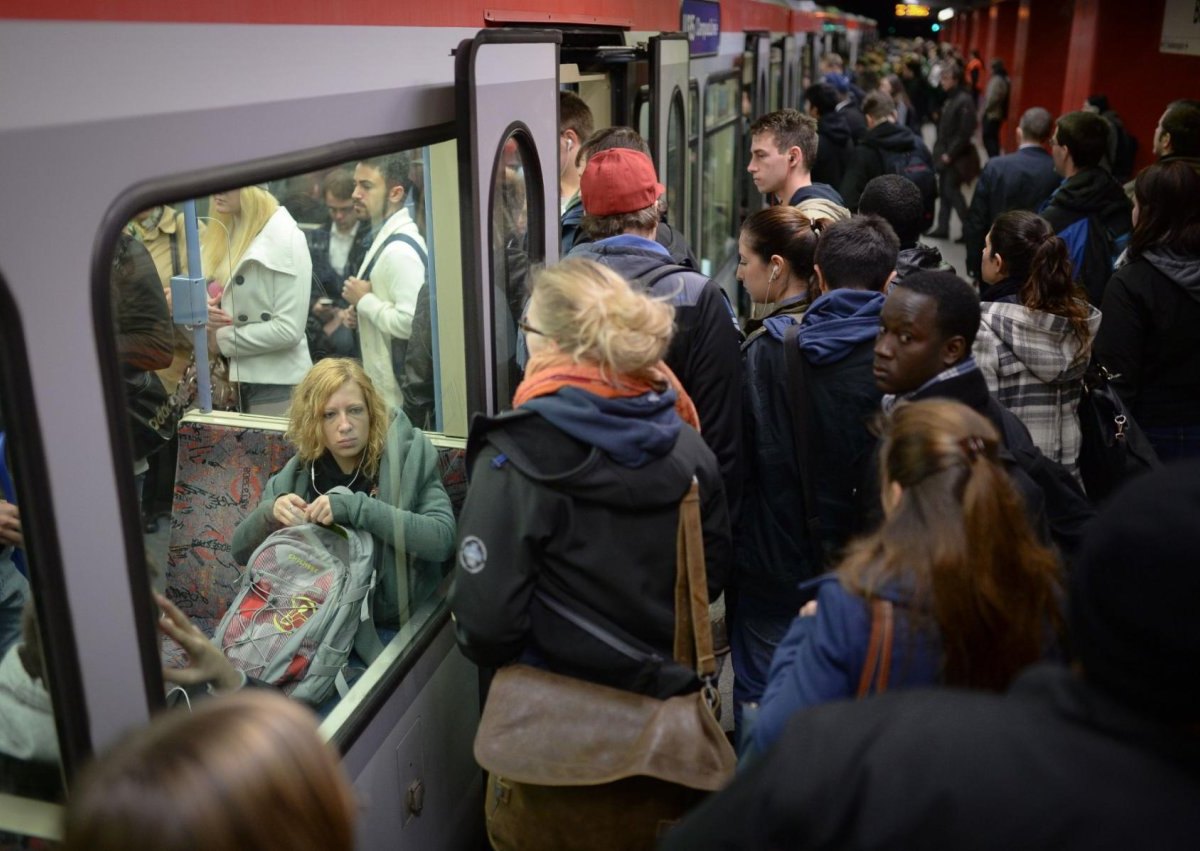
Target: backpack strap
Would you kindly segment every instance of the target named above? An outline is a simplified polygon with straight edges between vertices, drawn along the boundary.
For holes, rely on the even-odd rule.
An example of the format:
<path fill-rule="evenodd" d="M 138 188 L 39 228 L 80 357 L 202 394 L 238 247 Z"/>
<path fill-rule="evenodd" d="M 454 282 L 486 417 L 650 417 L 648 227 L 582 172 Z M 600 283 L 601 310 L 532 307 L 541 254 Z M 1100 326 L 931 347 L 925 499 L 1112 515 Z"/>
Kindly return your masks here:
<path fill-rule="evenodd" d="M 785 352 L 787 392 L 792 422 L 793 442 L 799 469 L 804 514 L 804 523 L 814 555 L 819 556 L 821 552 L 820 523 L 815 492 L 813 485 L 814 456 L 811 437 L 811 426 L 813 419 L 810 396 L 806 390 L 809 379 L 807 362 L 800 351 L 798 343 L 800 325 L 794 322 L 785 333 L 783 343 Z"/>
<path fill-rule="evenodd" d="M 856 693 L 856 698 L 861 699 L 873 693 L 878 694 L 886 691 L 890 672 L 894 627 L 894 607 L 891 601 L 876 597 L 870 601 L 871 617 L 871 626 L 866 658 Z"/>
<path fill-rule="evenodd" d="M 362 280 L 369 280 L 374 267 L 389 245 L 398 242 L 406 244 L 416 252 L 423 266 L 427 271 L 428 265 L 428 257 L 426 252 L 416 240 L 408 234 L 400 233 L 395 233 L 386 238 L 372 257 L 362 275 Z"/>
<path fill-rule="evenodd" d="M 634 279 L 634 282 L 647 290 L 651 290 L 661 281 L 675 274 L 687 272 L 695 273 L 695 270 L 683 265 L 675 264 L 668 264 L 652 270 L 645 274 Z"/>

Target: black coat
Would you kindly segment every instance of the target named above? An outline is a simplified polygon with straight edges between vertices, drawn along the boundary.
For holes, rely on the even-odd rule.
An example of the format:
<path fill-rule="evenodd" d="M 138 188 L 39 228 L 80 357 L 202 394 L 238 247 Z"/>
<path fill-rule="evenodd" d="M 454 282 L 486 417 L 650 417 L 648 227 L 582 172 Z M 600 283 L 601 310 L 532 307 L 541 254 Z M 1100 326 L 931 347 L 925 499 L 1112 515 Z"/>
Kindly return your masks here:
<path fill-rule="evenodd" d="M 345 279 L 356 274 L 371 243 L 371 229 L 369 221 L 360 221 L 355 231 L 345 267 L 336 270 L 329 260 L 329 242 L 331 225 L 305 232 L 312 263 L 313 287 L 312 298 L 327 297 L 342 305 L 346 304 L 341 295 Z"/>
<path fill-rule="evenodd" d="M 1092 217 L 1114 237 L 1130 234 L 1132 206 L 1121 185 L 1106 171 L 1098 167 L 1083 169 L 1061 183 L 1040 213 L 1052 226 L 1057 234 L 1084 218 Z M 1085 256 L 1081 279 L 1093 304 L 1101 304 L 1103 291 L 1111 272 L 1111 260 L 1112 244 L 1099 240 L 1089 240 L 1089 251 Z"/>
<path fill-rule="evenodd" d="M 885 158 L 889 154 L 900 154 L 918 150 L 932 173 L 934 166 L 932 156 L 925 144 L 915 133 L 906 127 L 886 120 L 869 129 L 861 141 L 854 149 L 840 187 L 840 193 L 849 209 L 856 210 L 862 192 L 869 180 L 889 172 Z"/>
<path fill-rule="evenodd" d="M 867 131 L 867 127 L 864 114 L 859 107 L 851 100 L 838 105 L 837 114 L 843 116 L 850 132 L 851 137 L 855 144 L 860 143 Z"/>
<path fill-rule="evenodd" d="M 1095 341 L 1095 357 L 1111 372 L 1119 375 L 1112 383 L 1140 426 L 1200 426 L 1200 258 L 1178 258 L 1172 263 L 1152 251 L 1148 256 L 1135 260 L 1114 273 L 1104 293 L 1101 326 Z"/>
<path fill-rule="evenodd" d="M 812 401 L 814 429 L 810 435 L 815 469 L 801 471 L 794 442 L 793 417 L 787 391 L 788 373 L 783 341 L 765 328 L 747 340 L 744 350 L 746 377 L 744 388 L 743 461 L 746 472 L 742 512 L 735 531 L 738 572 L 739 605 L 751 604 L 756 610 L 794 614 L 807 597 L 796 589 L 797 584 L 833 567 L 828 557 L 845 545 L 854 527 L 857 498 L 854 488 L 865 472 L 866 457 L 874 443 L 867 424 L 878 409 L 880 396 L 872 374 L 873 341 L 861 342 L 838 361 L 820 366 L 809 364 L 805 392 Z M 800 476 L 813 476 L 822 540 L 813 548 L 805 524 Z"/>
<path fill-rule="evenodd" d="M 815 162 L 811 164 L 811 178 L 814 183 L 823 183 L 835 187 L 840 185 L 844 176 L 854 144 L 851 137 L 851 131 L 844 115 L 836 112 L 821 116 L 818 120 L 818 149 Z"/>
<path fill-rule="evenodd" d="M 1181 849 L 1194 847 L 1200 828 L 1200 736 L 1140 716 L 1061 667 L 1035 666 L 1020 676 L 1006 696 L 950 689 L 895 692 L 856 703 L 834 703 L 796 714 L 776 746 L 666 836 L 662 851 L 705 849 L 810 849 L 953 848 L 1105 851 L 1130 848 Z"/>
<path fill-rule="evenodd" d="M 458 643 L 466 656 L 482 666 L 499 666 L 526 654 L 564 673 L 632 690 L 643 690 L 638 669 L 622 656 L 545 607 L 533 595 L 537 588 L 597 621 L 618 630 L 669 659 L 673 650 L 676 539 L 680 501 L 695 476 L 699 481 L 705 556 L 710 599 L 721 592 L 731 563 L 729 523 L 719 472 L 713 455 L 691 426 L 683 425 L 671 449 L 640 467 L 623 467 L 598 448 L 571 437 L 531 410 L 518 410 L 492 418 L 474 419 L 466 453 L 471 484 L 459 518 L 460 557 L 449 599 L 455 618 Z"/>
<path fill-rule="evenodd" d="M 940 169 L 953 169 L 961 181 L 967 182 L 975 178 L 973 171 L 977 167 L 978 155 L 972 140 L 977 124 L 977 119 L 974 99 L 967 89 L 960 87 L 949 93 L 940 113 L 937 138 L 933 151 L 934 159 Z M 940 161 L 944 154 L 951 160 L 948 167 Z"/>
<path fill-rule="evenodd" d="M 1058 186 L 1062 179 L 1055 173 L 1052 156 L 1042 147 L 1033 145 L 1020 148 L 1017 152 L 988 160 L 979 178 L 964 226 L 967 271 L 973 278 L 980 278 L 981 255 L 987 234 L 998 215 L 1011 210 L 1038 211 Z"/>

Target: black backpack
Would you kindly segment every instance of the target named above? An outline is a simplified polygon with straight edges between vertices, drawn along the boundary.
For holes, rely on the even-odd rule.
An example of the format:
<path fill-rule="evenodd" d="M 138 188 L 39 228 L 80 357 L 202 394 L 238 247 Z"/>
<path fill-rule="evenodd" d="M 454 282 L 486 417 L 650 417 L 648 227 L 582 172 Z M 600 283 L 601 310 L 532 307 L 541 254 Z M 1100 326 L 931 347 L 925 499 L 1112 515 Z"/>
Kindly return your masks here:
<path fill-rule="evenodd" d="M 897 174 L 910 180 L 917 186 L 921 193 L 923 205 L 923 230 L 933 224 L 937 187 L 935 172 L 932 162 L 926 157 L 920 147 L 914 145 L 912 149 L 904 152 L 882 151 L 884 173 Z"/>

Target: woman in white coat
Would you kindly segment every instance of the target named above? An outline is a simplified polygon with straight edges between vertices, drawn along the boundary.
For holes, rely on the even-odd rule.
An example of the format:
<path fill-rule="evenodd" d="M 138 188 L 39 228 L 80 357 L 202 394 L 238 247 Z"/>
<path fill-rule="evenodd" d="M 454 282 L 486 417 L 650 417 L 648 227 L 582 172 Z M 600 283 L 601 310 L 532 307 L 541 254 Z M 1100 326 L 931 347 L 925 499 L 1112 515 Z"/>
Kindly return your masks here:
<path fill-rule="evenodd" d="M 211 223 L 205 232 L 202 247 L 203 270 L 210 280 L 209 316 L 210 346 L 230 361 L 230 379 L 239 383 L 241 411 L 285 415 L 292 389 L 312 366 L 304 332 L 311 288 L 311 260 L 304 235 L 290 214 L 265 190 L 252 186 L 213 195 Z"/>

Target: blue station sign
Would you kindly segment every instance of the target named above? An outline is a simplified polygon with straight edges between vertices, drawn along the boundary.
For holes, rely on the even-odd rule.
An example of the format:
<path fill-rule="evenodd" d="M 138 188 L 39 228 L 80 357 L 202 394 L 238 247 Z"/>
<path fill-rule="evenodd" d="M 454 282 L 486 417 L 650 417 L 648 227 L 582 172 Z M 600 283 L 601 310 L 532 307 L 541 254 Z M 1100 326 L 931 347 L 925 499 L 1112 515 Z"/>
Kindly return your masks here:
<path fill-rule="evenodd" d="M 689 55 L 694 56 L 713 55 L 718 52 L 720 35 L 720 4 L 711 0 L 681 0 L 681 31 L 687 33 L 689 40 Z"/>

